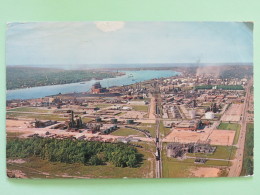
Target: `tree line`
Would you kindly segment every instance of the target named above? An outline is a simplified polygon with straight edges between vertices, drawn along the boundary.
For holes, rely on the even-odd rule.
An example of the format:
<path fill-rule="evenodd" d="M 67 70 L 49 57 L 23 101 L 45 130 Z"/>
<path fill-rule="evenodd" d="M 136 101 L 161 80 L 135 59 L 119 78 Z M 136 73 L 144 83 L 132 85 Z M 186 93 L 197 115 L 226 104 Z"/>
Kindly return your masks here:
<path fill-rule="evenodd" d="M 49 138 L 42 138 L 34 137 L 36 138 L 22 139 L 17 138 L 15 139 L 11 139 L 7 141 L 7 146 L 6 150 L 7 158 L 26 158 L 34 156 L 53 162 L 72 163 L 82 163 L 85 165 L 103 165 L 109 162 L 118 167 L 138 167 L 142 160 L 142 155 L 138 152 L 136 148 L 127 144 L 119 143 L 88 142 L 79 140 L 63 139 L 64 140 Z"/>
<path fill-rule="evenodd" d="M 84 81 L 88 81 L 92 79 L 100 79 L 116 77 L 118 74 L 115 72 L 96 71 L 84 70 L 64 70 L 54 69 L 40 68 L 18 67 L 7 67 L 7 90 L 13 89 L 31 87 L 39 86 L 54 85 L 62 84 L 75 83 Z"/>

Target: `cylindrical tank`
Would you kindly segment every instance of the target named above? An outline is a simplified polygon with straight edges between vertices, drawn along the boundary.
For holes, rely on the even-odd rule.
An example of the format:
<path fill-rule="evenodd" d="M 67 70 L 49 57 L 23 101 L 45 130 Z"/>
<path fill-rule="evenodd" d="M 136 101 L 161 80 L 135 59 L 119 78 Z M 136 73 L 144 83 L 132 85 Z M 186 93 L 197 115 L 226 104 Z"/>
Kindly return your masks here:
<path fill-rule="evenodd" d="M 215 116 L 213 112 L 206 112 L 205 114 L 205 118 L 208 119 L 214 119 Z"/>
<path fill-rule="evenodd" d="M 117 119 L 111 119 L 111 123 L 114 124 L 118 123 L 117 122 Z"/>
<path fill-rule="evenodd" d="M 196 115 L 196 110 L 190 110 L 189 113 L 191 119 L 195 119 Z"/>
<path fill-rule="evenodd" d="M 103 120 L 99 117 L 98 116 L 95 120 L 97 121 L 95 122 L 101 122 Z"/>
<path fill-rule="evenodd" d="M 134 120 L 130 119 L 128 119 L 127 122 L 127 124 L 134 124 Z"/>

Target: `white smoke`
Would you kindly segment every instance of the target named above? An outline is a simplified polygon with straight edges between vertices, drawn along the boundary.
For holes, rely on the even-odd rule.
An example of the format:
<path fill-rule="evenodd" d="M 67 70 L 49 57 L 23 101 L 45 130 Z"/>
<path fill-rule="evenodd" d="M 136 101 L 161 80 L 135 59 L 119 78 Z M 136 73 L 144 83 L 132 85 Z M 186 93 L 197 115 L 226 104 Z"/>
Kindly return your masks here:
<path fill-rule="evenodd" d="M 219 66 L 200 66 L 202 67 L 198 67 L 196 71 L 196 76 L 209 75 L 216 77 L 218 77 L 220 75 L 221 71 L 221 67 Z"/>

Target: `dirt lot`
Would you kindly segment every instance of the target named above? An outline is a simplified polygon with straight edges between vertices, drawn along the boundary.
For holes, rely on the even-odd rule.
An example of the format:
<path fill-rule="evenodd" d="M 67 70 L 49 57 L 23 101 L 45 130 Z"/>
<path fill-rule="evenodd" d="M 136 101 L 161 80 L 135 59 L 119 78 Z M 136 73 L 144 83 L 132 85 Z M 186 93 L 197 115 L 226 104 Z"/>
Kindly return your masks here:
<path fill-rule="evenodd" d="M 140 119 L 144 118 L 144 115 L 148 114 L 146 112 L 136 111 L 127 111 L 125 114 L 121 115 L 121 118 L 129 118 L 136 119 Z"/>
<path fill-rule="evenodd" d="M 211 140 L 210 143 L 216 145 L 232 145 L 233 143 L 233 142 L 235 135 L 235 131 L 231 130 L 212 130 L 214 131 L 210 134 L 209 139 Z"/>
<path fill-rule="evenodd" d="M 206 140 L 209 134 L 207 133 L 199 133 L 192 131 L 187 131 L 183 130 L 177 131 L 179 130 L 173 130 L 170 134 L 163 139 L 163 142 L 180 142 L 184 143 L 197 142 L 199 140 Z"/>
<path fill-rule="evenodd" d="M 123 136 L 105 135 L 99 135 L 98 133 L 94 134 L 89 133 L 84 131 L 84 132 L 81 133 L 77 132 L 70 132 L 62 130 L 56 129 L 50 129 L 49 127 L 43 128 L 28 128 L 24 123 L 24 121 L 10 120 L 9 119 L 7 123 L 8 125 L 6 129 L 7 132 L 13 132 L 24 133 L 19 137 L 28 137 L 28 135 L 34 134 L 38 134 L 41 136 L 45 136 L 45 135 L 47 131 L 52 135 L 57 134 L 55 135 L 64 136 L 76 136 L 76 137 L 84 135 L 88 138 L 98 137 L 101 140 L 107 140 L 112 139 L 114 140 Z M 138 137 L 140 140 L 145 141 L 151 142 L 154 141 L 153 139 L 145 137 Z M 21 128 L 18 124 L 23 125 Z"/>
<path fill-rule="evenodd" d="M 221 119 L 223 121 L 233 121 L 237 122 L 240 121 L 240 117 L 242 113 L 243 109 L 243 104 L 232 104 L 224 114 Z"/>
<path fill-rule="evenodd" d="M 191 171 L 191 173 L 192 173 L 194 177 L 218 177 L 218 172 L 219 174 L 220 169 L 216 168 L 204 167 L 197 167 L 197 168 Z"/>
<path fill-rule="evenodd" d="M 136 122 L 147 123 L 155 124 L 156 122 L 156 120 L 152 119 L 153 120 L 147 119 L 139 119 L 141 120 L 136 120 Z"/>
<path fill-rule="evenodd" d="M 24 128 L 22 127 L 27 127 L 27 125 L 29 122 L 30 121 L 22 120 L 6 120 L 6 125 L 7 129 L 9 127 L 19 127 Z"/>
<path fill-rule="evenodd" d="M 8 162 L 6 163 L 12 163 L 21 164 L 27 162 L 25 160 L 21 159 L 13 159 L 15 160 L 10 159 L 6 161 Z"/>
<path fill-rule="evenodd" d="M 153 96 L 151 99 L 149 111 L 149 119 L 155 119 L 156 118 L 155 114 L 156 108 L 156 104 L 155 99 Z"/>
<path fill-rule="evenodd" d="M 229 130 L 219 130 L 207 131 L 200 133 L 192 131 L 186 131 L 182 130 L 182 131 L 173 130 L 170 134 L 163 139 L 163 142 L 177 142 L 188 143 L 200 141 L 206 141 L 210 139 L 210 144 L 217 145 L 232 145 L 235 134 L 235 131 Z"/>

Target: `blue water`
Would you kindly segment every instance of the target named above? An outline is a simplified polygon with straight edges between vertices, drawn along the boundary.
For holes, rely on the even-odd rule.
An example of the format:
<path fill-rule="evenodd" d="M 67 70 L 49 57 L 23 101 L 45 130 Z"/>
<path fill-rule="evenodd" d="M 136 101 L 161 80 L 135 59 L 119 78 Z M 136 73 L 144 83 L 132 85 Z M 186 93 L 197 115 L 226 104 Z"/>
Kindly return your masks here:
<path fill-rule="evenodd" d="M 91 87 L 98 80 L 90 80 L 92 81 L 87 81 L 83 83 L 85 84 L 76 83 L 57 85 L 47 86 L 43 86 L 30 88 L 11 90 L 7 90 L 6 95 L 7 100 L 18 99 L 28 99 L 39 98 L 60 93 L 64 94 L 66 93 L 81 92 L 85 92 L 89 91 Z M 173 76 L 178 75 L 178 73 L 173 71 L 167 70 L 159 70 L 161 71 L 153 70 L 142 70 L 140 71 L 123 71 L 127 74 L 126 75 L 114 78 L 110 78 L 101 80 L 99 81 L 103 87 L 119 86 L 133 84 L 137 82 L 148 80 L 156 78 L 169 77 Z M 132 73 L 133 77 L 129 77 Z"/>

